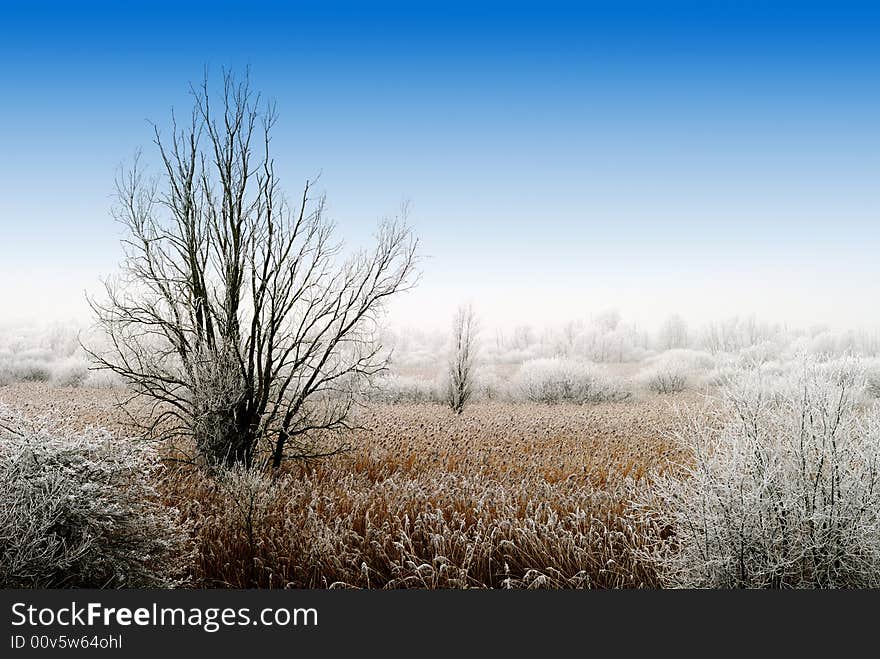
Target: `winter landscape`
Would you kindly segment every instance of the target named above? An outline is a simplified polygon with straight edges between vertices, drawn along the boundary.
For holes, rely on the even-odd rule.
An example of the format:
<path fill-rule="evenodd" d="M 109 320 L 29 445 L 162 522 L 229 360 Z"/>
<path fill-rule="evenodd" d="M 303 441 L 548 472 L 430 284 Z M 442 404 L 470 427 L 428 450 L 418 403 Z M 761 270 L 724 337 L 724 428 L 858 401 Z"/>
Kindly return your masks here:
<path fill-rule="evenodd" d="M 33 95 L 36 110 L 0 109 L 4 141 L 0 324 L 0 588 L 610 589 L 625 588 L 880 588 L 880 342 L 878 236 L 877 44 L 862 29 L 877 13 L 771 11 L 755 7 L 711 16 L 692 9 L 674 13 L 495 11 L 454 20 L 445 13 L 306 11 L 303 24 L 339 29 L 295 47 L 248 37 L 235 49 L 203 35 L 173 62 L 155 46 L 126 51 L 113 35 L 116 15 L 80 26 L 98 39 L 87 53 L 35 37 L 34 16 L 16 12 L 0 54 L 44 51 L 4 85 Z M 64 89 L 68 109 L 50 109 L 49 89 Z M 65 89 L 59 76 L 76 68 L 80 89 Z M 59 182 L 59 195 L 46 195 L 35 180 Z M 294 21 L 280 10 L 272 34 Z M 276 63 L 307 62 L 297 75 Z"/>
<path fill-rule="evenodd" d="M 821 330 L 796 331 L 736 318 L 695 331 L 673 316 L 655 335 L 640 332 L 613 313 L 539 333 L 526 327 L 475 342 L 462 412 L 453 410 L 454 337 L 408 331 L 382 337 L 394 348 L 388 369 L 363 390 L 350 427 L 325 445 L 336 455 L 289 461 L 278 472 L 234 466 L 212 474 L 165 447 L 128 440 L 129 421 L 117 405 L 129 392 L 115 376 L 92 370 L 71 328 L 9 328 L 4 335 L 0 397 L 4 412 L 5 543 L 34 543 L 4 554 L 8 578 L 25 587 L 94 585 L 97 574 L 111 585 L 172 585 L 177 581 L 199 587 L 617 588 L 622 587 L 866 587 L 876 585 L 880 463 L 880 341 L 875 334 Z M 90 539 L 53 537 L 62 519 L 72 534 L 88 532 Z M 141 564 L 148 551 L 156 564 Z"/>

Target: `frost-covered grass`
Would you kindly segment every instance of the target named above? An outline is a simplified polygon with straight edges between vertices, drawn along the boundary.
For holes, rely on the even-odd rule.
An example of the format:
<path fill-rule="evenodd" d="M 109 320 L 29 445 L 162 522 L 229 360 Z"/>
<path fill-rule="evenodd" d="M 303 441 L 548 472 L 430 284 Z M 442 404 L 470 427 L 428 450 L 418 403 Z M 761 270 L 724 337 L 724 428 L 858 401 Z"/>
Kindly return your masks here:
<path fill-rule="evenodd" d="M 116 437 L 104 430 L 71 431 L 62 423 L 47 419 L 28 421 L 0 407 L 0 586 L 7 588 L 47 588 L 168 587 L 179 585 L 189 569 L 191 550 L 187 528 L 179 519 L 177 511 L 161 504 L 155 487 L 160 467 L 156 451 L 148 445 Z"/>
<path fill-rule="evenodd" d="M 617 410 L 610 406 L 473 403 L 462 416 L 441 405 L 373 405 L 365 411 L 364 427 L 352 437 L 353 451 L 303 468 L 294 463 L 277 476 L 232 472 L 217 479 L 197 470 L 181 468 L 163 482 L 164 497 L 196 524 L 199 555 L 194 577 L 196 586 L 216 587 L 369 588 L 607 588 L 656 587 L 656 567 L 634 555 L 647 537 L 630 522 L 630 502 L 644 477 L 663 465 L 670 448 L 662 436 L 662 405 Z"/>
<path fill-rule="evenodd" d="M 876 473 L 880 438 L 877 401 L 867 394 L 871 360 L 803 356 L 798 360 L 768 361 L 751 367 L 730 365 L 731 375 L 722 387 L 667 396 L 640 395 L 624 403 L 512 402 L 509 397 L 475 403 L 459 416 L 440 403 L 367 404 L 349 438 L 352 451 L 316 462 L 286 464 L 280 473 L 210 472 L 175 464 L 148 477 L 163 503 L 192 523 L 197 553 L 188 575 L 199 587 L 552 588 L 695 586 L 837 587 L 878 584 Z M 21 387 L 45 398 L 45 408 L 79 397 L 90 414 L 88 399 L 114 392 L 79 392 L 41 387 Z M 88 514 L 118 506 L 107 489 Z M 607 366 L 579 363 L 588 374 L 607 373 Z M 73 498 L 79 510 L 86 494 L 80 488 Z"/>

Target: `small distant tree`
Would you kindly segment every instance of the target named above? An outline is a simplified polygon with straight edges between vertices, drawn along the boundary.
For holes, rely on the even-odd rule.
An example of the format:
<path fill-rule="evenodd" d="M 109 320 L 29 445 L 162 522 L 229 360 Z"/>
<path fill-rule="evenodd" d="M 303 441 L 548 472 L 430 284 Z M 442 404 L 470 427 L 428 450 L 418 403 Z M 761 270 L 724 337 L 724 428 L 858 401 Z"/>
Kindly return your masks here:
<path fill-rule="evenodd" d="M 658 339 L 659 347 L 664 350 L 681 349 L 687 348 L 689 344 L 688 335 L 688 328 L 687 324 L 682 317 L 677 314 L 673 314 L 666 319 L 660 329 Z"/>
<path fill-rule="evenodd" d="M 517 350 L 525 350 L 534 344 L 536 339 L 534 331 L 528 324 L 521 324 L 514 328 L 511 346 Z"/>
<path fill-rule="evenodd" d="M 458 308 L 453 323 L 452 348 L 449 364 L 449 377 L 447 399 L 449 405 L 456 414 L 461 414 L 474 392 L 474 373 L 476 354 L 476 337 L 478 330 L 476 317 L 471 304 Z"/>
<path fill-rule="evenodd" d="M 385 367 L 385 358 L 377 339 L 378 318 L 386 300 L 414 284 L 417 242 L 402 218 L 381 223 L 373 246 L 343 258 L 341 244 L 334 238 L 334 224 L 326 218 L 323 196 L 315 199 L 309 182 L 296 203 L 290 204 L 282 192 L 270 148 L 276 116 L 274 105 L 262 103 L 245 79 L 226 72 L 219 97 L 210 95 L 207 80 L 192 90 L 194 104 L 190 120 L 181 126 L 173 117 L 170 135 L 155 129 L 155 143 L 162 166 L 160 178 L 147 177 L 138 161 L 118 178 L 116 217 L 125 227 L 123 276 L 107 282 L 105 300 L 90 302 L 110 343 L 110 351 L 89 351 L 99 365 L 123 377 L 136 397 L 147 403 L 133 419 L 153 436 L 193 438 L 200 461 L 213 465 L 254 465 L 266 458 L 277 468 L 286 459 L 322 456 L 345 448 L 341 432 L 350 428 L 350 413 L 364 382 Z"/>

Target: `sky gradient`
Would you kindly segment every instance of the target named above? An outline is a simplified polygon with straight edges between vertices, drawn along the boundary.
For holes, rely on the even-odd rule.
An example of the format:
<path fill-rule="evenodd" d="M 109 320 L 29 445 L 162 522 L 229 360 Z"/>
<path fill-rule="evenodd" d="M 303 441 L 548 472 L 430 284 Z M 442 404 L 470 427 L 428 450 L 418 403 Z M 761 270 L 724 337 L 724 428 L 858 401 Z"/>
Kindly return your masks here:
<path fill-rule="evenodd" d="M 280 117 L 273 144 L 279 170 L 292 196 L 317 172 L 342 235 L 358 245 L 367 239 L 378 221 L 408 199 L 425 258 L 421 285 L 390 308 L 395 325 L 446 326 L 458 302 L 472 301 L 487 325 L 555 323 L 616 308 L 626 317 L 648 325 L 675 311 L 696 323 L 743 313 L 797 325 L 880 326 L 880 32 L 880 4 L 864 2 L 464 3 L 187 4 L 117 3 L 5 3 L 0 6 L 0 289 L 5 319 L 62 319 L 85 315 L 84 290 L 96 290 L 120 259 L 120 228 L 109 215 L 115 169 L 141 145 L 151 157 L 149 119 L 166 126 L 171 108 L 188 109 L 187 85 L 204 71 L 250 66 L 253 85 L 277 101 Z"/>

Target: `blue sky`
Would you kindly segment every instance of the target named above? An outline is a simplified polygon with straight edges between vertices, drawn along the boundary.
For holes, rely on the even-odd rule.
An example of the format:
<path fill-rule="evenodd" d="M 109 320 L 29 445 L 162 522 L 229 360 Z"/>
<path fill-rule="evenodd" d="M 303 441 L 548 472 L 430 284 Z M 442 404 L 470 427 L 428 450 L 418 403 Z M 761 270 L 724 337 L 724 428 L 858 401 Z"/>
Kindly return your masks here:
<path fill-rule="evenodd" d="M 646 324 L 677 311 L 696 323 L 738 313 L 798 324 L 880 325 L 880 227 L 880 7 L 876 3 L 746 2 L 623 2 L 596 3 L 215 3 L 0 4 L 0 226 L 0 287 L 6 317 L 68 317 L 86 313 L 82 293 L 116 270 L 120 233 L 108 212 L 115 168 L 151 139 L 147 119 L 166 124 L 170 109 L 188 107 L 187 86 L 209 68 L 251 66 L 253 84 L 277 101 L 280 117 L 273 146 L 290 194 L 318 172 L 341 232 L 356 244 L 367 239 L 377 220 L 409 199 L 426 258 L 421 286 L 391 308 L 394 323 L 445 325 L 459 301 L 472 300 L 488 324 L 553 322 L 588 316 L 611 307 Z"/>

